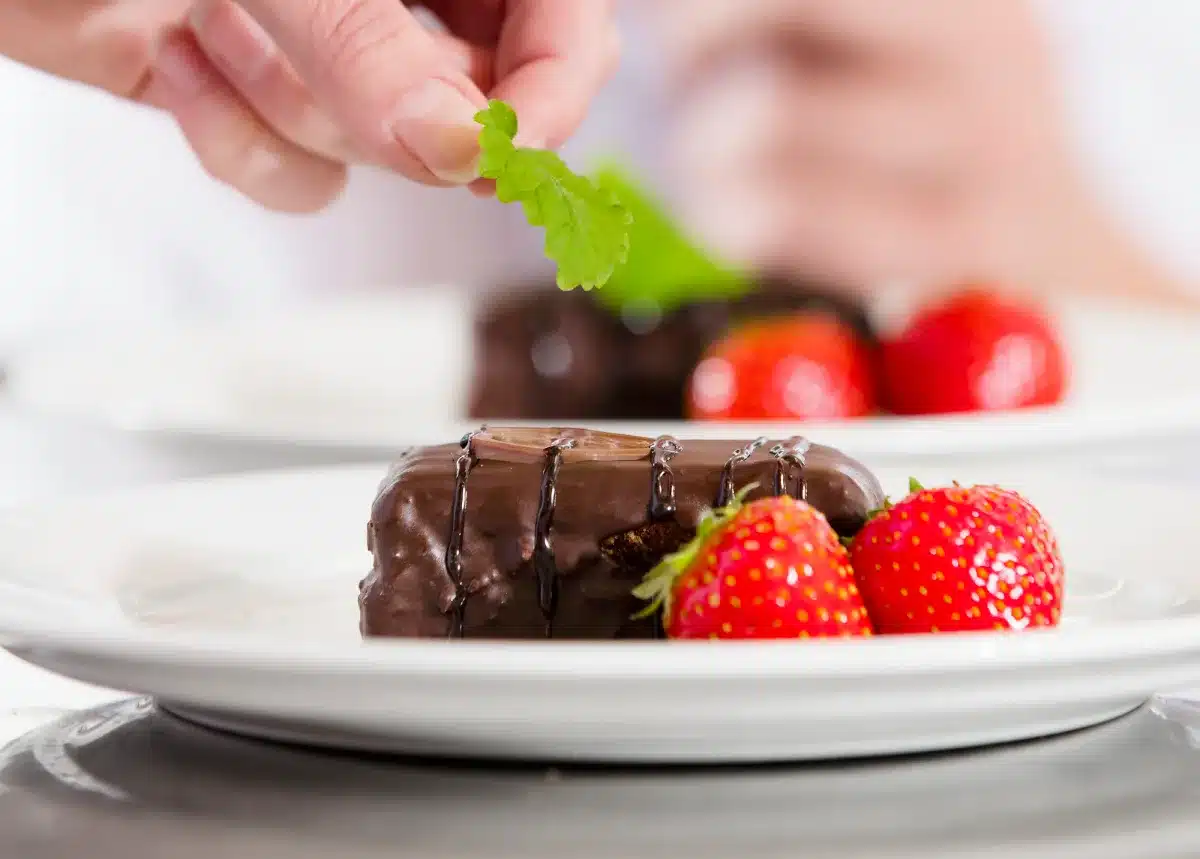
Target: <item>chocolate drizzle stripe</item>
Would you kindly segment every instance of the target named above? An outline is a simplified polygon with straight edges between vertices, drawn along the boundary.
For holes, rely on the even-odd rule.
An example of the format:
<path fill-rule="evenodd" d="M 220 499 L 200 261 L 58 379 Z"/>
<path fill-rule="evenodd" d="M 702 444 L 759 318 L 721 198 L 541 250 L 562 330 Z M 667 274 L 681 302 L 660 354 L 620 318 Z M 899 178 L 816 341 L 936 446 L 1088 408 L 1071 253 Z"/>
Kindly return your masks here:
<path fill-rule="evenodd" d="M 767 444 L 769 439 L 765 437 L 758 437 L 743 447 L 735 450 L 726 462 L 721 472 L 717 493 L 714 502 L 714 508 L 719 509 L 725 507 L 732 501 L 736 491 L 734 484 L 734 473 L 737 466 L 749 460 L 755 452 Z"/>
<path fill-rule="evenodd" d="M 465 529 L 465 511 L 467 500 L 468 480 L 471 472 L 478 463 L 473 443 L 476 433 L 470 433 L 461 440 L 462 451 L 455 460 L 455 483 L 448 539 L 444 559 L 445 569 L 455 588 L 450 610 L 451 620 L 448 637 L 461 639 L 464 635 L 465 623 L 465 612 L 468 595 L 468 590 L 463 579 L 463 568 L 461 555 Z"/>
<path fill-rule="evenodd" d="M 674 479 L 670 466 L 670 461 L 682 451 L 682 444 L 674 436 L 664 435 L 654 440 L 651 446 L 650 496 L 647 509 L 649 521 L 656 522 L 671 518 L 676 514 L 676 499 Z"/>
<path fill-rule="evenodd" d="M 805 437 L 797 436 L 771 447 L 770 454 L 777 460 L 774 478 L 773 492 L 775 496 L 788 495 L 798 500 L 807 500 L 807 484 L 804 473 L 807 454 L 813 445 Z M 792 471 L 793 485 L 789 487 L 787 481 L 789 471 Z"/>
<path fill-rule="evenodd" d="M 676 495 L 673 474 L 670 467 L 671 460 L 682 452 L 682 443 L 674 436 L 664 435 L 655 439 L 650 446 L 651 461 L 650 480 L 650 495 L 647 507 L 647 515 L 650 522 L 656 522 L 674 518 L 676 511 Z M 653 638 L 660 639 L 666 638 L 662 615 L 659 611 L 653 617 Z"/>
<path fill-rule="evenodd" d="M 558 438 L 546 448 L 535 525 L 533 555 L 532 559 L 538 590 L 538 603 L 545 622 L 545 637 L 551 639 L 558 598 L 558 569 L 551 541 L 551 534 L 557 498 L 557 481 L 563 460 L 563 451 L 573 448 L 576 443 L 572 438 Z"/>

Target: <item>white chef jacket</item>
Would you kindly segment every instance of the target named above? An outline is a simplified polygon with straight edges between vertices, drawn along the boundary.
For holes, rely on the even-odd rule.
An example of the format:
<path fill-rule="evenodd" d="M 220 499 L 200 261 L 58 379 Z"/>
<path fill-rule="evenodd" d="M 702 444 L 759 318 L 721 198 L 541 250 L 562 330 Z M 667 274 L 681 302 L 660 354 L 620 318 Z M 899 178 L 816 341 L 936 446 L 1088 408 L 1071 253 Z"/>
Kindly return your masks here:
<path fill-rule="evenodd" d="M 273 306 L 300 294 L 362 286 L 446 283 L 482 289 L 546 270 L 537 233 L 523 226 L 519 210 L 457 191 L 423 188 L 375 171 L 355 170 L 345 197 L 324 214 L 300 217 L 265 212 L 205 176 L 168 118 L 0 60 L 0 354 L 32 339 L 69 336 L 92 328 L 228 315 Z M 1194 47 L 1200 28 L 1200 3 L 1193 0 L 1041 0 L 1045 19 L 1061 51 L 1074 128 L 1084 162 L 1114 214 L 1165 264 L 1200 285 L 1200 54 Z M 656 175 L 662 108 L 653 59 L 633 20 L 626 20 L 627 59 L 566 154 L 576 163 L 615 151 L 645 174 Z"/>

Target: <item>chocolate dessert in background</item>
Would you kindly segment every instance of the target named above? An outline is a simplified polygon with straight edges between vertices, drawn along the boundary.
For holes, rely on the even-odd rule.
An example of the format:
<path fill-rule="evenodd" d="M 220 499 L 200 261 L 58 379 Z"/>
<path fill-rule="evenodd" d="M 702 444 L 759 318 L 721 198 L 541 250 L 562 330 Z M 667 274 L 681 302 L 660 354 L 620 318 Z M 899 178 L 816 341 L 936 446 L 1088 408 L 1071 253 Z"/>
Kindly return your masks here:
<path fill-rule="evenodd" d="M 578 428 L 486 428 L 455 443 L 412 450 L 391 469 L 373 502 L 367 536 L 374 567 L 359 587 L 360 625 L 363 636 L 424 637 L 620 639 L 656 637 L 655 621 L 634 616 L 646 605 L 632 593 L 656 562 L 691 539 L 703 512 L 727 504 L 737 490 L 755 484 L 748 500 L 771 494 L 803 498 L 823 513 L 841 537 L 853 536 L 885 499 L 878 481 L 865 466 L 838 451 L 797 438 L 778 440 L 696 441 L 621 435 Z"/>
<path fill-rule="evenodd" d="M 865 310 L 836 293 L 765 276 L 754 290 L 738 298 L 700 300 L 664 314 L 614 311 L 583 291 L 562 292 L 546 284 L 515 291 L 480 306 L 476 320 L 476 356 L 470 408 L 471 417 L 490 420 L 679 420 L 684 418 L 686 386 L 690 375 L 706 349 L 737 324 L 757 319 L 804 313 L 831 313 L 871 340 L 875 339 Z"/>

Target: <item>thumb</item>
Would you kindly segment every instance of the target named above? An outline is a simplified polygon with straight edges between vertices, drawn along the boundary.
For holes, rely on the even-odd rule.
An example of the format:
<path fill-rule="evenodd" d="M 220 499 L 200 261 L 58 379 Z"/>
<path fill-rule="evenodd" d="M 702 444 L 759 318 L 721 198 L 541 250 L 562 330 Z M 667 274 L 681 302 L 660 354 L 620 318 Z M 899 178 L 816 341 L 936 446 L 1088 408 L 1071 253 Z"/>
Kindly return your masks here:
<path fill-rule="evenodd" d="M 398 0 L 241 0 L 242 5 L 274 39 L 325 108 L 339 120 L 361 150 L 372 160 L 397 170 L 414 179 L 439 184 L 464 184 L 476 178 L 478 128 L 472 117 L 486 102 L 486 98 L 451 55 Z"/>

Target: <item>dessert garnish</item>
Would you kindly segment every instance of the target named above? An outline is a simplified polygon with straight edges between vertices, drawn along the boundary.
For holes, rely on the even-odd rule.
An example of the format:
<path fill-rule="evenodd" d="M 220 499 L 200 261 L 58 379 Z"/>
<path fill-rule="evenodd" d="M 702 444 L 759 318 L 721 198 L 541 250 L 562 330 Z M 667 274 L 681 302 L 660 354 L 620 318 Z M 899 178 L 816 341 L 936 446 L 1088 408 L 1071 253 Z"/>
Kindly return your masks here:
<path fill-rule="evenodd" d="M 503 101 L 491 100 L 487 108 L 477 113 L 475 119 L 482 127 L 479 139 L 481 152 L 479 171 L 481 177 L 496 181 L 496 197 L 503 203 L 520 202 L 529 224 L 545 228 L 545 255 L 557 264 L 557 285 L 564 290 L 582 287 L 587 290 L 604 285 L 629 254 L 631 214 L 612 191 L 599 187 L 589 179 L 573 172 L 557 154 L 551 151 L 518 146 L 514 142 L 519 127 L 515 111 Z"/>
<path fill-rule="evenodd" d="M 850 542 L 850 560 L 872 622 L 880 634 L 994 630 L 1013 631 L 1056 626 L 1060 621 L 1064 584 L 1064 568 L 1055 536 L 1039 510 L 1017 492 L 995 486 L 949 487 L 928 490 L 912 480 L 909 496 L 878 511 Z"/>
<path fill-rule="evenodd" d="M 1041 513 L 1017 492 L 994 486 L 953 486 L 929 490 L 912 480 L 909 495 L 895 504 L 885 501 L 855 536 L 841 539 L 819 511 L 783 493 L 744 504 L 750 485 L 725 505 L 702 516 L 694 539 L 660 561 L 633 593 L 650 604 L 641 614 L 660 615 L 667 638 L 767 639 L 993 631 L 1012 632 L 1057 626 L 1060 622 L 1065 573 L 1055 537 Z"/>
<path fill-rule="evenodd" d="M 695 538 L 655 567 L 633 594 L 650 602 L 643 614 L 663 613 L 663 629 L 669 639 L 762 639 L 869 636 L 873 629 L 855 582 L 846 550 L 824 516 L 810 505 L 788 496 L 772 496 L 744 504 L 745 496 L 756 487 L 752 485 L 740 490 L 727 506 L 708 512 L 700 521 Z"/>
<path fill-rule="evenodd" d="M 613 162 L 605 162 L 593 174 L 596 184 L 614 194 L 631 212 L 629 257 L 616 268 L 605 289 L 596 293 L 596 299 L 608 309 L 621 313 L 663 315 L 697 302 L 736 299 L 751 291 L 754 283 L 750 277 L 719 261 L 693 241 L 659 201 L 627 171 Z"/>

